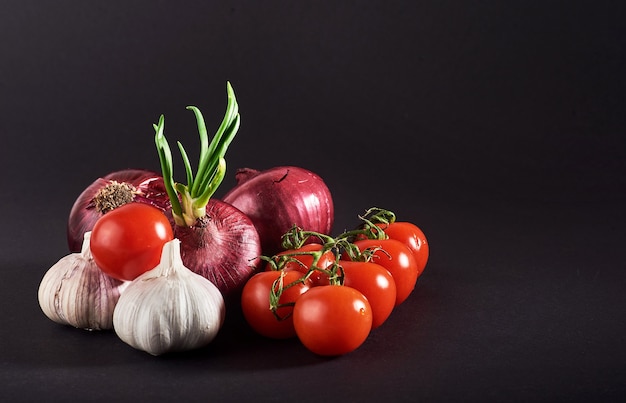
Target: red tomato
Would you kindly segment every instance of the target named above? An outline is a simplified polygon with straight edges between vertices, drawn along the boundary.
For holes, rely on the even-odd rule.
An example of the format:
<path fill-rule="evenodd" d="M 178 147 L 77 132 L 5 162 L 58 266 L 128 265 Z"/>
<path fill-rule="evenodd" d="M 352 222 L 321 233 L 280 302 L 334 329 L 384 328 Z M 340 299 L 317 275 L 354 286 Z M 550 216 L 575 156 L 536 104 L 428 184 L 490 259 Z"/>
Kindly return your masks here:
<path fill-rule="evenodd" d="M 281 271 L 265 271 L 256 274 L 247 281 L 242 291 L 241 302 L 242 311 L 247 322 L 255 332 L 267 337 L 277 339 L 285 339 L 295 336 L 292 314 L 294 306 L 285 306 L 277 309 L 277 313 L 281 319 L 280 321 L 270 309 L 270 294 L 273 284 L 281 275 Z M 279 300 L 279 304 L 295 303 L 298 298 L 309 289 L 309 282 L 294 285 L 288 288 L 284 288 Z M 302 273 L 296 271 L 282 272 L 284 276 L 282 280 L 284 287 L 302 278 Z M 276 292 L 279 287 L 275 287 Z"/>
<path fill-rule="evenodd" d="M 366 297 L 359 291 L 350 287 L 335 285 L 314 287 L 299 297 L 295 304 L 293 312 L 293 320 L 296 333 L 299 339 L 305 347 L 314 353 L 323 356 L 337 356 L 351 352 L 360 347 L 367 338 L 372 328 L 372 309 Z"/>
<path fill-rule="evenodd" d="M 414 289 L 418 275 L 418 270 L 416 261 L 409 247 L 401 242 L 394 239 L 378 240 L 369 239 L 365 240 L 358 240 L 354 244 L 361 251 L 370 248 L 381 248 L 374 253 L 371 261 L 380 265 L 387 269 L 393 277 L 396 285 L 396 306 L 405 301 Z"/>
<path fill-rule="evenodd" d="M 407 245 L 413 252 L 417 264 L 418 272 L 418 277 L 422 273 L 427 263 L 429 256 L 429 245 L 425 235 L 421 229 L 413 223 L 407 222 L 396 222 L 389 224 L 376 224 L 382 228 L 389 238 L 397 240 Z"/>
<path fill-rule="evenodd" d="M 283 270 L 290 271 L 294 270 L 306 274 L 313 263 L 313 256 L 310 252 L 320 251 L 323 247 L 321 244 L 306 244 L 300 248 L 288 250 L 279 253 L 278 256 L 288 255 L 295 260 L 287 262 L 283 268 Z M 329 269 L 335 261 L 335 255 L 330 250 L 323 253 L 317 262 L 316 267 L 323 269 Z M 327 275 L 320 271 L 315 271 L 310 277 L 313 286 L 329 285 L 329 280 Z M 271 265 L 267 265 L 270 269 Z"/>
<path fill-rule="evenodd" d="M 372 324 L 372 329 L 376 328 L 386 321 L 395 306 L 396 298 L 396 287 L 394 279 L 387 269 L 375 263 L 369 262 L 361 262 L 342 260 L 339 263 L 343 270 L 344 274 L 344 286 L 355 288 L 363 294 L 368 300 L 371 306 L 373 319 Z"/>
<path fill-rule="evenodd" d="M 152 206 L 142 203 L 129 203 L 111 211 L 100 217 L 93 227 L 90 242 L 90 247 L 95 263 L 108 275 L 115 278 L 128 281 L 155 267 L 159 264 L 163 245 L 173 239 L 173 231 L 170 223 L 162 211 Z"/>

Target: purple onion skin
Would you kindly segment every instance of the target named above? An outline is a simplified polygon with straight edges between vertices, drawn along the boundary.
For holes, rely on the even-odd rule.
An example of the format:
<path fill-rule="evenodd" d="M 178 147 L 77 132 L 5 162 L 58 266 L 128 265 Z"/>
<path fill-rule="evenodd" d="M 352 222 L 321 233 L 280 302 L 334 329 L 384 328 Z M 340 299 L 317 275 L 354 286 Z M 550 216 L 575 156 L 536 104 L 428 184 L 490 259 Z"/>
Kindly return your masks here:
<path fill-rule="evenodd" d="M 216 285 L 226 299 L 241 291 L 246 281 L 256 272 L 260 262 L 261 248 L 259 235 L 252 221 L 243 213 L 231 205 L 216 199 L 210 199 L 206 207 L 206 216 L 197 220 L 196 225 L 189 227 L 175 225 L 173 235 L 181 241 L 181 255 L 183 263 L 187 268 L 204 277 Z"/>
<path fill-rule="evenodd" d="M 141 169 L 126 169 L 112 172 L 96 180 L 81 192 L 72 207 L 69 215 L 67 229 L 67 239 L 70 252 L 80 252 L 85 232 L 92 230 L 95 223 L 103 214 L 96 209 L 93 200 L 98 191 L 113 181 L 127 183 L 133 185 L 140 193 L 136 195 L 133 201 L 149 204 L 159 208 L 169 215 L 170 204 L 161 175 L 153 171 Z"/>
<path fill-rule="evenodd" d="M 290 166 L 281 166 L 262 171 L 247 168 L 239 169 L 236 174 L 237 185 L 225 194 L 222 200 L 236 207 L 249 217 L 255 225 L 260 236 L 263 253 L 267 255 L 273 255 L 283 250 L 281 237 L 295 225 L 307 231 L 312 231 L 328 235 L 331 233 L 334 220 L 334 206 L 330 191 L 322 179 L 314 173 L 302 168 Z"/>

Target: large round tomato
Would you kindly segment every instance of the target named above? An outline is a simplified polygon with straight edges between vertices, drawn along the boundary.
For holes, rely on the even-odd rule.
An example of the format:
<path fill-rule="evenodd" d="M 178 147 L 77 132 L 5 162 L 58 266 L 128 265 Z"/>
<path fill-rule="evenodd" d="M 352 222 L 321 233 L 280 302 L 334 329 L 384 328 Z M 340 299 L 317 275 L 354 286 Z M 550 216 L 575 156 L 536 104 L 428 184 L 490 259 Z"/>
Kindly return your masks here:
<path fill-rule="evenodd" d="M 407 222 L 396 222 L 389 224 L 376 224 L 382 228 L 387 236 L 392 239 L 395 239 L 407 245 L 413 252 L 417 264 L 418 272 L 418 276 L 422 273 L 427 263 L 429 256 L 429 245 L 425 235 L 421 229 L 413 223 Z"/>
<path fill-rule="evenodd" d="M 375 250 L 371 261 L 384 267 L 390 272 L 394 279 L 396 287 L 396 306 L 405 301 L 414 289 L 418 276 L 418 270 L 416 261 L 411 250 L 403 243 L 394 239 L 376 240 L 370 239 L 356 241 L 354 245 L 358 247 L 361 252 L 367 249 Z"/>
<path fill-rule="evenodd" d="M 396 287 L 394 279 L 387 269 L 375 263 L 340 260 L 339 262 L 344 274 L 344 286 L 355 288 L 363 294 L 368 300 L 371 306 L 373 319 L 372 324 L 372 329 L 376 328 L 387 320 L 395 306 L 396 298 Z"/>
<path fill-rule="evenodd" d="M 302 273 L 295 271 L 265 271 L 256 274 L 247 281 L 242 291 L 241 302 L 242 311 L 245 319 L 252 329 L 263 336 L 276 339 L 284 339 L 296 336 L 292 315 L 293 305 L 298 298 L 309 289 L 309 282 L 298 283 L 287 288 L 286 287 L 302 278 Z M 283 290 L 278 301 L 278 305 L 285 305 L 276 310 L 277 317 L 270 308 L 270 295 L 272 288 L 282 274 L 282 280 Z M 273 291 L 278 292 L 278 282 Z"/>
<path fill-rule="evenodd" d="M 159 265 L 163 245 L 173 239 L 173 231 L 170 223 L 162 211 L 152 206 L 142 203 L 129 203 L 113 210 L 100 217 L 93 227 L 90 242 L 90 248 L 95 262 L 108 276 L 127 281 L 132 280 L 141 274 Z"/>
<path fill-rule="evenodd" d="M 336 285 L 327 285 L 312 288 L 298 298 L 294 306 L 293 315 L 294 328 L 299 339 L 306 348 L 316 354 L 324 356 L 337 356 L 351 352 L 359 347 L 367 339 L 372 327 L 372 310 L 367 298 L 359 291 L 351 287 Z"/>
<path fill-rule="evenodd" d="M 297 249 L 292 249 L 284 251 L 278 254 L 277 258 L 288 256 L 288 259 L 282 269 L 288 271 L 296 270 L 306 275 L 313 264 L 314 256 L 312 253 L 322 251 L 323 245 L 313 243 L 307 244 Z M 322 254 L 317 261 L 315 266 L 320 269 L 329 269 L 335 263 L 335 256 L 332 251 L 328 250 Z M 318 270 L 311 273 L 310 277 L 312 285 L 316 286 L 329 284 L 329 277 L 323 272 Z M 271 265 L 268 265 L 268 269 L 271 270 Z"/>

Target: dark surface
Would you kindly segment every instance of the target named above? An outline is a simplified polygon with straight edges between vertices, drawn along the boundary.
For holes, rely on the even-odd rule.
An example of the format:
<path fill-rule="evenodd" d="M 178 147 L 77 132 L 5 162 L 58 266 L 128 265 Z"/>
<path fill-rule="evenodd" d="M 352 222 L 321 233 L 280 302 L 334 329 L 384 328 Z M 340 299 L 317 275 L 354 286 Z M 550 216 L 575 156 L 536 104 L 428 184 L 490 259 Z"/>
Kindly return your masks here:
<path fill-rule="evenodd" d="M 625 260 L 623 256 L 626 190 L 624 12 L 618 2 L 328 2 L 324 7 L 310 2 L 176 2 L 40 2 L 4 0 L 0 17 L 0 123 L 3 182 L 2 213 L 7 226 L 2 236 L 0 391 L 5 401 L 113 400 L 298 401 L 622 401 L 626 394 Z M 53 324 L 40 311 L 35 292 L 45 271 L 67 252 L 64 224 L 75 197 L 96 177 L 124 167 L 159 168 L 151 124 L 166 114 L 166 133 L 193 154 L 197 140 L 194 118 L 184 107 L 192 103 L 203 111 L 209 127 L 217 127 L 225 107 L 225 80 L 231 80 L 240 104 L 243 125 L 228 153 L 229 173 L 220 195 L 233 185 L 235 167 L 267 168 L 285 164 L 305 167 L 323 176 L 336 199 L 336 233 L 355 225 L 357 216 L 373 205 L 394 210 L 401 219 L 415 222 L 428 234 L 432 257 L 412 296 L 356 352 L 333 359 L 316 358 L 296 341 L 268 341 L 253 335 L 232 304 L 226 326 L 210 347 L 186 354 L 156 358 L 125 345 L 111 332 L 91 333 Z"/>

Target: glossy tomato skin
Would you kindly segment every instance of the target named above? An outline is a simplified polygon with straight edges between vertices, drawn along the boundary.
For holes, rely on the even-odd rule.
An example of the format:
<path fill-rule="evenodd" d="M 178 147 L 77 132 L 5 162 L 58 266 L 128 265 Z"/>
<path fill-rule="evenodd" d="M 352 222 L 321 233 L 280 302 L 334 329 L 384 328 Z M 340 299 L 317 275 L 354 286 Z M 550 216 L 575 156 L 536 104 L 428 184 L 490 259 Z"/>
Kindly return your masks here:
<path fill-rule="evenodd" d="M 129 203 L 113 210 L 100 217 L 93 227 L 90 242 L 90 247 L 95 263 L 108 275 L 120 280 L 129 281 L 134 279 L 141 274 L 159 265 L 163 245 L 173 239 L 173 232 L 170 222 L 163 212 L 157 208 L 143 203 Z"/>
<path fill-rule="evenodd" d="M 412 252 L 408 246 L 401 242 L 394 239 L 377 240 L 371 239 L 359 240 L 353 244 L 361 251 L 371 248 L 379 248 L 374 253 L 371 261 L 384 267 L 390 272 L 394 279 L 396 287 L 396 306 L 405 301 L 412 292 L 415 286 L 418 276 L 418 267 Z"/>
<path fill-rule="evenodd" d="M 426 237 L 424 233 L 419 227 L 412 223 L 408 222 L 395 222 L 390 224 L 377 224 L 386 234 L 389 238 L 397 240 L 407 245 L 413 252 L 416 262 L 418 270 L 418 278 L 423 271 L 427 263 L 429 256 L 429 245 Z"/>
<path fill-rule="evenodd" d="M 315 286 L 298 298 L 294 307 L 293 316 L 294 325 L 297 336 L 304 346 L 315 354 L 322 356 L 339 356 L 353 351 L 362 345 L 367 338 L 372 328 L 372 309 L 366 297 L 356 289 L 349 287 L 337 285 Z"/>
<path fill-rule="evenodd" d="M 395 282 L 392 275 L 383 266 L 370 262 L 361 262 L 342 260 L 339 262 L 344 274 L 344 286 L 355 288 L 363 294 L 368 300 L 372 309 L 372 329 L 377 328 L 388 319 L 395 306 L 397 292 Z"/>
<path fill-rule="evenodd" d="M 287 306 L 276 309 L 281 319 L 280 321 L 270 309 L 270 294 L 273 284 L 281 275 L 281 271 L 265 271 L 256 274 L 249 279 L 244 286 L 241 297 L 241 306 L 244 317 L 252 329 L 259 334 L 269 338 L 278 339 L 285 339 L 295 337 L 295 332 L 292 314 L 294 306 Z M 309 289 L 310 285 L 307 281 L 284 289 L 279 300 L 279 304 L 295 303 L 298 298 Z M 284 287 L 302 278 L 302 273 L 296 271 L 284 272 L 283 283 Z"/>
<path fill-rule="evenodd" d="M 312 266 L 313 260 L 313 256 L 310 252 L 320 251 L 324 247 L 320 244 L 313 243 L 304 245 L 300 248 L 287 250 L 279 253 L 277 256 L 289 255 L 295 261 L 288 261 L 283 268 L 283 270 L 290 271 L 294 270 L 306 274 Z M 323 253 L 317 262 L 316 266 L 321 269 L 328 269 L 335 263 L 335 255 L 330 250 Z M 326 285 L 330 283 L 327 275 L 320 271 L 315 271 L 309 277 L 313 286 Z M 271 270 L 270 264 L 267 269 Z"/>

